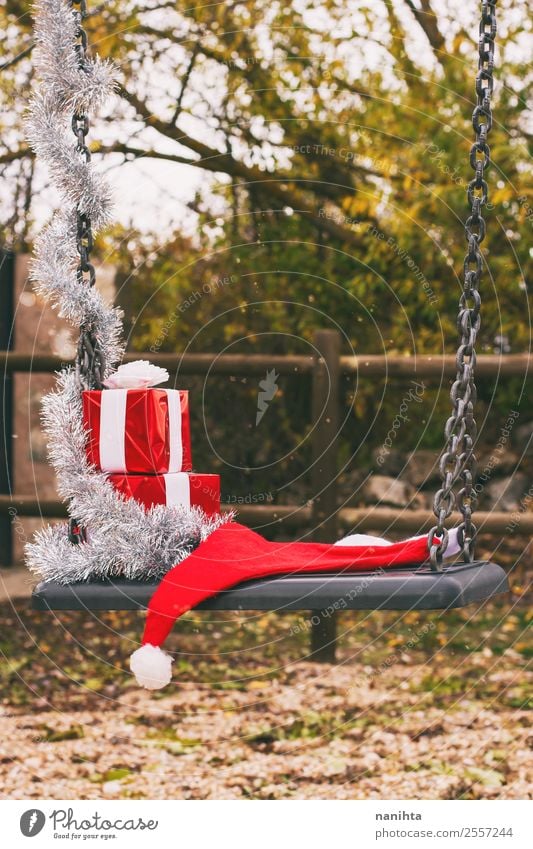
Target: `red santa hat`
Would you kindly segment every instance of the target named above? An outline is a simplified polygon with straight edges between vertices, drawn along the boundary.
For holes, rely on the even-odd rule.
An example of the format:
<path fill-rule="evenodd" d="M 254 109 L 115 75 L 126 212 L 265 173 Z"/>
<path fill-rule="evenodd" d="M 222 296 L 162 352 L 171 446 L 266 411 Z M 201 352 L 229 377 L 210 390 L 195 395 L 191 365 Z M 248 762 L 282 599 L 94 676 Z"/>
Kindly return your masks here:
<path fill-rule="evenodd" d="M 161 647 L 177 619 L 201 602 L 244 581 L 277 575 L 310 572 L 349 572 L 421 564 L 428 558 L 428 536 L 423 534 L 394 544 L 380 538 L 363 535 L 350 536 L 334 544 L 291 542 L 269 542 L 255 532 L 235 522 L 231 522 L 218 528 L 187 558 L 169 571 L 150 600 L 141 648 L 134 652 L 130 660 L 130 667 L 140 685 L 148 689 L 160 689 L 170 682 L 172 658 Z M 447 556 L 452 556 L 458 552 L 457 533 L 451 530 Z"/>

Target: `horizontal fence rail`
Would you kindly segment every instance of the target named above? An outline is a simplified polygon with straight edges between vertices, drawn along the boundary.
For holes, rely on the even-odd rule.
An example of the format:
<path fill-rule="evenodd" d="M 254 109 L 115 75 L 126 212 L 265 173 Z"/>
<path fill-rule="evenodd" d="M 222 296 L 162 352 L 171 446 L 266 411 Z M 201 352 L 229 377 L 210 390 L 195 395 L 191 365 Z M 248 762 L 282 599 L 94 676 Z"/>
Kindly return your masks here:
<path fill-rule="evenodd" d="M 165 368 L 172 374 L 203 376 L 208 374 L 225 375 L 263 375 L 266 369 L 273 369 L 280 374 L 288 375 L 311 374 L 315 367 L 315 356 L 249 354 L 243 355 L 181 354 L 153 353 L 149 351 L 124 354 L 123 361 L 130 362 L 140 359 L 147 359 L 155 365 Z M 416 376 L 426 378 L 454 377 L 456 372 L 456 357 L 452 355 L 436 355 L 404 356 L 395 354 L 387 355 L 361 355 L 355 356 L 340 356 L 339 361 L 339 370 L 342 375 L 358 375 L 362 377 L 409 378 Z M 20 372 L 53 373 L 68 365 L 72 365 L 74 361 L 47 354 L 29 354 L 0 350 L 0 370 L 5 374 Z M 484 378 L 490 377 L 529 376 L 530 354 L 505 355 L 478 355 L 476 365 L 476 376 Z"/>
<path fill-rule="evenodd" d="M 172 377 L 185 376 L 229 375 L 234 376 L 264 375 L 266 370 L 274 369 L 280 375 L 309 375 L 311 379 L 313 461 L 309 477 L 314 499 L 305 505 L 222 505 L 225 512 L 235 507 L 239 520 L 260 530 L 278 524 L 285 530 L 295 529 L 316 540 L 335 540 L 341 530 L 388 532 L 424 533 L 434 525 L 434 517 L 429 511 L 367 507 L 338 509 L 337 475 L 338 471 L 338 427 L 341 399 L 340 380 L 352 377 L 357 381 L 364 378 L 406 380 L 416 377 L 448 385 L 456 373 L 456 358 L 451 355 L 402 356 L 397 354 L 340 356 L 341 336 L 336 330 L 317 330 L 313 337 L 313 355 L 227 354 L 220 355 L 187 353 L 129 352 L 124 356 L 124 363 L 146 358 L 156 365 L 167 369 Z M 62 501 L 12 494 L 6 483 L 0 493 L 0 562 L 8 566 L 13 535 L 13 523 L 17 517 L 63 518 L 68 514 Z M 0 350 L 0 368 L 7 387 L 14 373 L 54 373 L 72 362 L 53 355 L 24 353 Z M 481 355 L 477 357 L 476 377 L 497 379 L 516 376 L 529 381 L 530 356 L 526 354 L 508 355 Z M 526 535 L 533 534 L 533 514 L 523 511 L 514 513 L 494 512 L 476 512 L 476 526 L 484 533 Z M 12 423 L 6 415 L 4 422 L 4 444 L 11 443 Z M 452 515 L 450 525 L 461 517 Z M 12 479 L 8 470 L 7 481 Z"/>
<path fill-rule="evenodd" d="M 342 508 L 337 513 L 338 524 L 345 530 L 401 531 L 411 533 L 425 533 L 435 524 L 434 514 L 423 510 L 403 510 L 368 506 L 364 508 Z M 241 522 L 258 528 L 281 524 L 288 529 L 312 528 L 313 510 L 310 506 L 276 505 L 241 505 L 221 504 L 222 512 L 228 513 L 235 509 Z M 0 495 L 0 515 L 61 519 L 67 516 L 66 504 L 57 499 L 40 499 L 30 496 Z M 476 511 L 476 525 L 479 531 L 487 533 L 508 533 L 533 534 L 533 513 L 520 513 Z M 460 521 L 462 515 L 458 513 L 450 516 L 450 524 Z"/>

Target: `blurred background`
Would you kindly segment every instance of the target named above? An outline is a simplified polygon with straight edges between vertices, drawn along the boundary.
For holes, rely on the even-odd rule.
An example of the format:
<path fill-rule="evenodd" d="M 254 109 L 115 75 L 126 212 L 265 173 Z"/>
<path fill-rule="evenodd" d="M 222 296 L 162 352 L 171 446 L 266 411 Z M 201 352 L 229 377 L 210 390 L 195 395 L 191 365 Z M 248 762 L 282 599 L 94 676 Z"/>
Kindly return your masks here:
<path fill-rule="evenodd" d="M 338 331 L 341 355 L 358 357 L 359 368 L 339 377 L 337 471 L 326 481 L 338 507 L 396 512 L 377 528 L 369 519 L 360 530 L 405 537 L 430 519 L 452 374 L 397 371 L 425 355 L 455 355 L 464 243 L 480 4 L 453 0 L 240 0 L 196 6 L 177 0 L 92 0 L 86 25 L 92 48 L 119 65 L 121 83 L 114 98 L 92 122 L 88 138 L 95 162 L 114 186 L 115 222 L 96 242 L 97 286 L 124 309 L 129 353 L 181 355 L 265 355 L 264 373 L 180 375 L 179 385 L 191 391 L 194 468 L 222 475 L 222 500 L 228 505 L 308 508 L 321 482 L 313 463 L 313 434 L 323 411 L 313 407 L 311 372 L 276 372 L 274 356 L 315 355 L 316 331 Z M 487 224 L 478 353 L 493 358 L 478 379 L 479 508 L 499 520 L 498 531 L 480 533 L 478 556 L 492 556 L 510 570 L 512 594 L 456 612 L 341 613 L 337 666 L 309 662 L 309 618 L 298 613 L 186 614 L 175 637 L 177 686 L 152 696 L 137 690 L 125 665 L 140 636 L 143 618 L 136 613 L 70 614 L 48 617 L 28 611 L 29 577 L 25 570 L 2 569 L 1 704 L 5 733 L 0 745 L 0 777 L 4 798 L 524 798 L 530 791 L 530 612 L 524 602 L 532 562 L 533 398 L 529 368 L 533 209 L 531 66 L 531 18 L 528 0 L 500 0 Z M 74 356 L 77 334 L 34 295 L 27 279 L 32 242 L 60 202 L 44 169 L 35 161 L 24 137 L 24 114 L 34 82 L 30 2 L 2 0 L 0 11 L 3 58 L 0 67 L 0 350 L 19 356 L 24 371 L 4 371 L 0 552 L 6 565 L 22 558 L 23 544 L 41 521 L 10 505 L 25 496 L 43 505 L 57 496 L 39 421 L 40 398 L 54 385 L 52 373 L 38 370 L 36 356 L 51 370 Z M 295 536 L 271 516 L 260 532 Z M 385 356 L 383 369 L 364 376 L 368 356 Z M 348 529 L 329 523 L 329 538 Z"/>
<path fill-rule="evenodd" d="M 453 353 L 456 343 L 455 320 L 465 246 L 464 234 L 477 38 L 477 6 L 452 0 L 441 10 L 426 0 L 383 2 L 228 2 L 208 7 L 153 1 L 93 4 L 86 24 L 93 48 L 119 65 L 121 82 L 115 98 L 91 124 L 90 145 L 96 162 L 113 184 L 117 222 L 97 242 L 98 285 L 124 308 L 129 350 L 150 352 L 312 354 L 316 328 L 340 329 L 343 354 L 411 355 Z M 526 1 L 500 3 L 493 149 L 479 354 L 519 354 L 529 351 L 531 324 L 527 282 L 532 269 L 533 185 L 531 162 L 531 22 Z M 223 474 L 223 500 L 305 504 L 310 496 L 310 375 L 281 375 L 267 412 L 256 426 L 259 377 L 206 375 L 179 379 L 193 396 L 195 467 Z M 33 82 L 30 4 L 8 0 L 0 8 L 4 55 L 0 78 L 0 140 L 1 203 L 0 244 L 8 255 L 3 266 L 4 348 L 73 357 L 77 333 L 60 321 L 34 296 L 25 279 L 32 240 L 59 200 L 24 142 L 23 115 Z M 444 423 L 449 407 L 447 378 L 414 387 L 377 377 L 342 383 L 339 496 L 344 505 L 373 503 L 430 510 Z M 481 509 L 519 509 L 531 478 L 533 398 L 525 389 L 524 373 L 502 379 L 496 366 L 492 376 L 479 379 L 480 468 L 491 465 L 479 499 Z M 53 497 L 53 482 L 39 425 L 40 396 L 52 383 L 45 374 L 14 376 L 14 417 L 10 486 L 19 494 Z M 406 391 L 417 394 L 408 419 L 390 431 Z M 494 463 L 490 458 L 513 409 L 518 412 Z"/>

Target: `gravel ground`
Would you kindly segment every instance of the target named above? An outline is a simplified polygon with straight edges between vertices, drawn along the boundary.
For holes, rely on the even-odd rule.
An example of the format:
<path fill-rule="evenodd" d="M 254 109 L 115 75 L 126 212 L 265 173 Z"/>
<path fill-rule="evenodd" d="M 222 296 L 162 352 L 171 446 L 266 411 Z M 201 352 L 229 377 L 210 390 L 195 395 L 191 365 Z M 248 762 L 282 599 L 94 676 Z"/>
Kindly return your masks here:
<path fill-rule="evenodd" d="M 0 753 L 3 798 L 58 798 L 81 799 L 120 798 L 258 799 L 443 798 L 530 798 L 533 776 L 528 748 L 532 738 L 525 711 L 482 708 L 476 700 L 462 699 L 459 705 L 445 709 L 422 710 L 419 697 L 410 693 L 410 685 L 424 670 L 403 670 L 403 675 L 386 674 L 372 691 L 363 694 L 352 687 L 354 667 L 324 668 L 301 663 L 284 685 L 272 680 L 250 691 L 227 694 L 197 685 L 181 684 L 177 692 L 155 702 L 143 693 L 128 693 L 119 704 L 103 705 L 96 711 L 67 711 L 55 716 L 27 714 L 3 716 L 4 740 Z M 391 691 L 401 690 L 400 712 L 395 722 L 390 719 Z"/>
<path fill-rule="evenodd" d="M 139 689 L 126 671 L 128 658 L 141 632 L 141 615 L 107 613 L 99 618 L 66 613 L 59 618 L 28 613 L 26 601 L 0 606 L 4 626 L 1 639 L 2 735 L 0 746 L 0 793 L 6 799 L 62 798 L 73 799 L 127 798 L 256 799 L 531 798 L 533 783 L 532 745 L 528 629 L 530 614 L 515 596 L 509 601 L 445 615 L 434 613 L 341 614 L 340 662 L 334 666 L 306 661 L 307 624 L 298 614 L 241 616 L 230 614 L 189 614 L 178 627 L 169 648 L 177 650 L 173 685 L 153 696 Z"/>

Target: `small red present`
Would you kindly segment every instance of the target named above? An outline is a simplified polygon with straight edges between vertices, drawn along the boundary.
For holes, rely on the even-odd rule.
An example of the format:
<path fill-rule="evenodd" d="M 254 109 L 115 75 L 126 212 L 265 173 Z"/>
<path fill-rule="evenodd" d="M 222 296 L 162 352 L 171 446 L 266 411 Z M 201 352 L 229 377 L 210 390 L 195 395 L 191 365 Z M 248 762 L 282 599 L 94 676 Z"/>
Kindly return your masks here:
<path fill-rule="evenodd" d="M 154 388 L 114 389 L 83 391 L 83 422 L 88 433 L 86 448 L 88 459 L 98 470 L 115 473 L 123 472 L 134 473 L 161 474 L 192 470 L 188 395 L 187 391 Z"/>
<path fill-rule="evenodd" d="M 127 475 L 113 474 L 108 477 L 115 489 L 127 497 L 132 498 L 144 505 L 147 509 L 157 504 L 169 506 L 197 506 L 203 509 L 208 516 L 220 513 L 220 476 L 216 474 L 174 473 L 159 475 Z"/>

